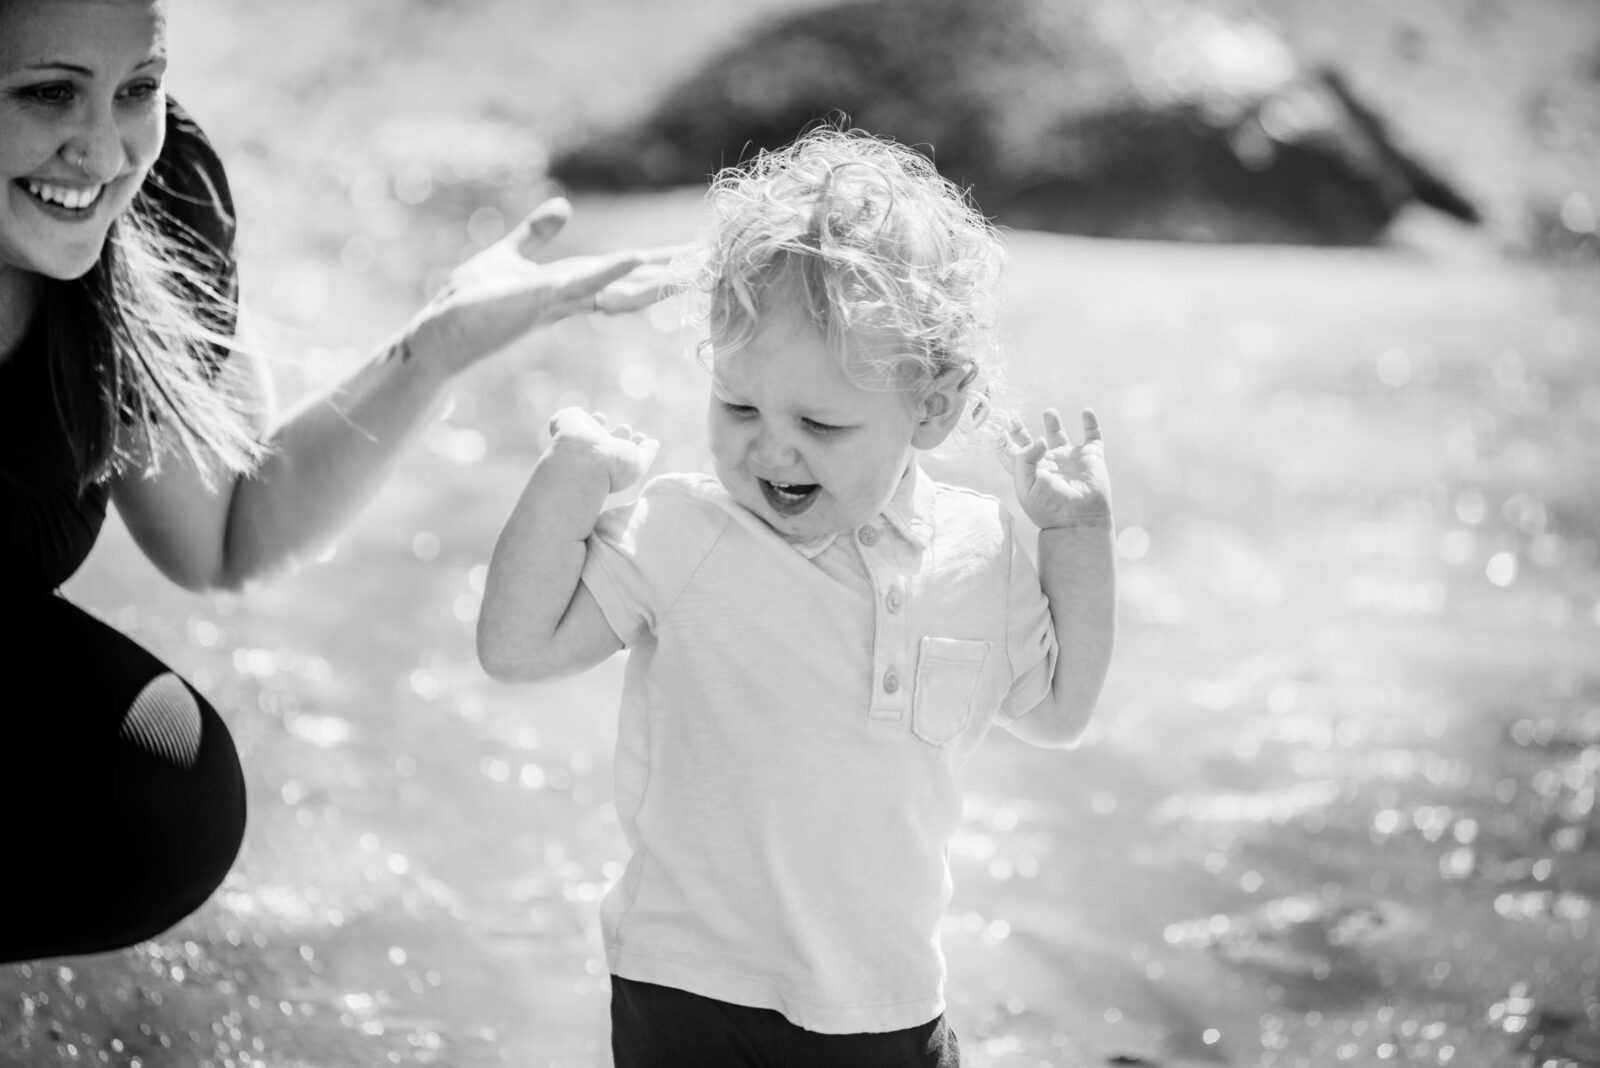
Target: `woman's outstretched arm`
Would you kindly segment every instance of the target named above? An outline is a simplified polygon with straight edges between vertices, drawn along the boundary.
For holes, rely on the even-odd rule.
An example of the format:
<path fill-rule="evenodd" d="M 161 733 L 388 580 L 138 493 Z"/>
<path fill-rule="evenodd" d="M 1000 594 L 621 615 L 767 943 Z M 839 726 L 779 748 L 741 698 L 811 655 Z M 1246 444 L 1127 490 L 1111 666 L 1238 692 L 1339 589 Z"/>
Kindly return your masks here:
<path fill-rule="evenodd" d="M 565 200 L 547 201 L 505 238 L 458 267 L 445 288 L 397 337 L 341 382 L 301 403 L 264 433 L 270 453 L 255 472 L 209 488 L 200 473 L 179 457 L 167 457 L 155 476 L 126 475 L 113 490 L 117 507 L 141 548 L 169 578 L 189 589 L 234 588 L 276 572 L 303 556 L 320 551 L 368 501 L 388 475 L 405 441 L 438 409 L 447 382 L 459 372 L 537 328 L 579 312 L 623 313 L 648 306 L 662 294 L 670 248 L 537 262 L 532 254 L 560 230 L 571 212 Z M 247 392 L 264 390 L 249 359 L 227 370 Z"/>

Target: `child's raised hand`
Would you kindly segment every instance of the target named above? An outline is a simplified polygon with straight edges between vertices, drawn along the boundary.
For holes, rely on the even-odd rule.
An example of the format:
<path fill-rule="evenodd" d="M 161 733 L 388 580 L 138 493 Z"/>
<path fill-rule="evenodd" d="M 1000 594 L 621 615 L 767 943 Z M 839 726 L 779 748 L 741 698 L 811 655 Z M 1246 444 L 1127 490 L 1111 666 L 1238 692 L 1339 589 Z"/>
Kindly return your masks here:
<path fill-rule="evenodd" d="M 1087 408 L 1082 413 L 1084 440 L 1080 445 L 1072 446 L 1057 411 L 1049 408 L 1043 413 L 1044 437 L 1035 438 L 1019 420 L 1009 427 L 1004 454 L 1013 474 L 1019 502 L 1030 520 L 1042 529 L 1065 526 L 1086 520 L 1111 518 L 1110 480 L 1104 459 L 1102 438 L 1095 413 Z"/>
<path fill-rule="evenodd" d="M 610 428 L 603 413 L 590 413 L 576 406 L 559 410 L 551 419 L 549 429 L 552 439 L 551 452 L 580 456 L 598 463 L 608 480 L 608 493 L 620 492 L 637 482 L 651 466 L 659 449 L 659 442 L 625 424 Z"/>

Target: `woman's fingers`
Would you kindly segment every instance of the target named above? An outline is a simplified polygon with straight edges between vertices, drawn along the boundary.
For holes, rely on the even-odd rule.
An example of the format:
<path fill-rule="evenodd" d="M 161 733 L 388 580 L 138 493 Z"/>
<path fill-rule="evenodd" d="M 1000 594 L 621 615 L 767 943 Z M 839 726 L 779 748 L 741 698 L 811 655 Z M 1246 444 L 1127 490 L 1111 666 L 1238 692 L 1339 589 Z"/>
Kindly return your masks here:
<path fill-rule="evenodd" d="M 554 285 L 552 296 L 558 304 L 578 307 L 589 306 L 591 310 L 603 310 L 594 306 L 594 297 L 609 285 L 626 277 L 641 265 L 636 252 L 620 252 L 602 256 L 575 258 L 546 265 L 546 269 L 553 269 L 565 264 L 570 272 L 569 276 Z"/>
<path fill-rule="evenodd" d="M 607 285 L 594 295 L 600 299 L 591 301 L 595 310 L 608 314 L 620 314 L 643 309 L 669 295 L 675 286 L 668 266 L 645 264 L 621 278 Z"/>
<path fill-rule="evenodd" d="M 666 266 L 687 247 L 682 245 L 672 245 L 633 250 L 642 265 Z"/>
<path fill-rule="evenodd" d="M 534 251 L 554 238 L 571 218 L 572 206 L 564 197 L 553 197 L 542 202 L 508 235 L 514 242 L 520 255 L 531 259 Z"/>
<path fill-rule="evenodd" d="M 653 249 L 613 254 L 562 286 L 559 298 L 566 305 L 610 315 L 629 313 L 648 307 L 667 296 L 676 287 L 670 263 L 675 249 Z"/>
<path fill-rule="evenodd" d="M 563 283 L 560 295 L 564 297 L 591 294 L 627 276 L 642 265 L 637 252 L 623 251 L 573 261 L 582 265 L 577 275 Z"/>

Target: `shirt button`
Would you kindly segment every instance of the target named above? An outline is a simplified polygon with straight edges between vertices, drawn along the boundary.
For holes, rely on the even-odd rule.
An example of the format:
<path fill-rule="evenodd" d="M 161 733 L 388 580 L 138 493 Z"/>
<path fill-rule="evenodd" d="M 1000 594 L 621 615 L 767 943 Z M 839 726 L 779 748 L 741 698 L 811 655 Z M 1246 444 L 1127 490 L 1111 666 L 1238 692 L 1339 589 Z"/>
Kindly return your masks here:
<path fill-rule="evenodd" d="M 898 612 L 902 604 L 902 596 L 898 587 L 894 587 L 889 590 L 886 595 L 886 604 L 888 609 L 891 613 Z"/>
<path fill-rule="evenodd" d="M 858 531 L 858 539 L 862 544 L 870 547 L 875 544 L 878 538 L 878 532 L 873 526 L 863 526 Z"/>
<path fill-rule="evenodd" d="M 900 681 L 896 672 L 891 669 L 885 673 L 882 684 L 884 692 L 891 694 L 895 693 L 899 689 Z"/>

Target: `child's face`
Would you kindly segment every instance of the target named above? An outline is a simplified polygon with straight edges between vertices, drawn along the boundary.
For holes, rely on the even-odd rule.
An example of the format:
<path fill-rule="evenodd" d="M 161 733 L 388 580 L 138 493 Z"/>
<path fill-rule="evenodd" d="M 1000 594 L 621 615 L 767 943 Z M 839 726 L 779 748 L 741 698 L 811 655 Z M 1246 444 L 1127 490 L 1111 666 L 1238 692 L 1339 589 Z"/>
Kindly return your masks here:
<path fill-rule="evenodd" d="M 709 437 L 717 477 L 733 498 L 787 537 L 805 538 L 851 530 L 872 520 L 884 509 L 910 461 L 920 420 L 913 391 L 864 389 L 851 380 L 796 300 L 775 293 L 749 343 L 729 353 L 714 352 Z"/>

